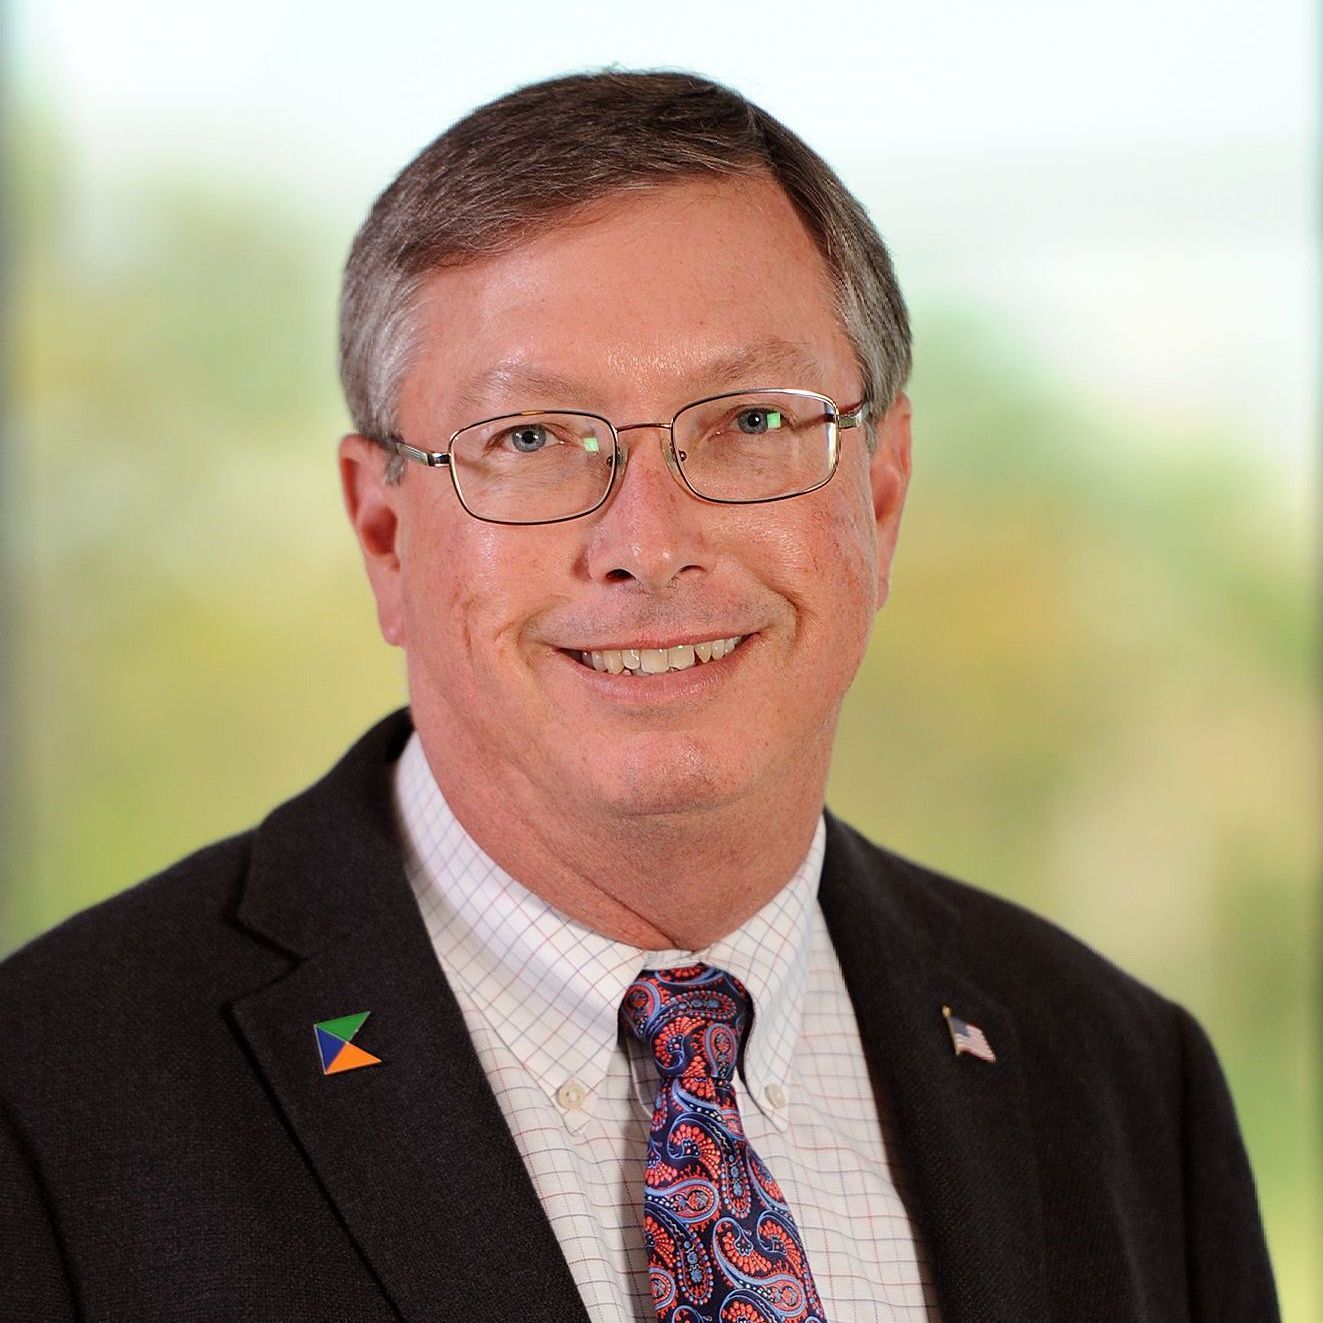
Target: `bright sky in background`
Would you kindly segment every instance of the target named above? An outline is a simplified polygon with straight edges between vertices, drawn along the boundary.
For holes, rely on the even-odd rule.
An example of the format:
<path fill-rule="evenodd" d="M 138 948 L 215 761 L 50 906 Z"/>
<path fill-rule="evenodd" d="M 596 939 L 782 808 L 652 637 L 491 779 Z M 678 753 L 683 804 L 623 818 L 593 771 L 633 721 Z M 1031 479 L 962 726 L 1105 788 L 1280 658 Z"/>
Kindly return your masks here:
<path fill-rule="evenodd" d="M 1313 467 L 1318 342 L 1313 163 L 1317 33 L 1309 0 L 1119 0 L 1105 7 L 1035 0 L 1000 3 L 672 3 L 649 7 L 601 3 L 335 3 L 328 0 L 234 0 L 207 8 L 157 0 L 20 0 L 10 8 L 9 57 L 20 87 L 53 115 L 70 140 L 89 197 L 128 164 L 166 161 L 272 183 L 295 200 L 314 203 L 347 238 L 374 195 L 416 150 L 466 109 L 528 79 L 600 64 L 688 67 L 734 84 L 789 123 L 844 173 L 891 243 L 910 302 L 981 307 L 1074 386 L 1143 417 L 1193 427 L 1222 420 L 1281 461 L 1286 479 L 1300 491 Z"/>

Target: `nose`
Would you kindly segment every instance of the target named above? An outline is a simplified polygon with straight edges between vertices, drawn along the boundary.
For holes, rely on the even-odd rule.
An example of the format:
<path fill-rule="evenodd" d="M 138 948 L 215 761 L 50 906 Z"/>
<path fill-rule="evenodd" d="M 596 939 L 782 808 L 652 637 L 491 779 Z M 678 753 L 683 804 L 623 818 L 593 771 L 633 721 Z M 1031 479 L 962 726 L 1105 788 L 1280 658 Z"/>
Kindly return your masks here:
<path fill-rule="evenodd" d="M 596 581 L 632 583 L 654 594 L 672 585 L 685 574 L 701 571 L 710 565 L 711 551 L 708 535 L 711 508 L 690 493 L 674 471 L 669 432 L 664 424 L 633 424 L 619 429 L 623 469 L 608 502 L 593 519 L 587 555 L 589 573 Z M 659 446 L 648 445 L 647 432 L 656 434 Z"/>

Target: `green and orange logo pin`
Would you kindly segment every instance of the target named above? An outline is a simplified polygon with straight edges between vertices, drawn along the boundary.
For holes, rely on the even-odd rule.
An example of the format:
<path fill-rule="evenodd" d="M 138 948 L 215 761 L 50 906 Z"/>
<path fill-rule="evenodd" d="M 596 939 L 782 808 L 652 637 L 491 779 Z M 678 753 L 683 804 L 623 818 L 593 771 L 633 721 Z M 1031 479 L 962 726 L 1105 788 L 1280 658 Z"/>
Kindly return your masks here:
<path fill-rule="evenodd" d="M 314 1032 L 324 1075 L 356 1069 L 381 1063 L 381 1059 L 356 1046 L 351 1042 L 372 1012 L 363 1012 L 315 1023 Z"/>

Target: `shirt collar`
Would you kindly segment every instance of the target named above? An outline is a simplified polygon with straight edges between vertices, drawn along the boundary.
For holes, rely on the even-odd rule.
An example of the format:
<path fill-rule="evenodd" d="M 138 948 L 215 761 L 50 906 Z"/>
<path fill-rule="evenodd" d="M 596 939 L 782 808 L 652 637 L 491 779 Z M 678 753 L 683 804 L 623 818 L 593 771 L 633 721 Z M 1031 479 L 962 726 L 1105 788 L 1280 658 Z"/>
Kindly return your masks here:
<path fill-rule="evenodd" d="M 786 886 L 749 920 L 702 951 L 650 951 L 604 936 L 556 910 L 490 860 L 455 817 L 432 776 L 416 732 L 400 757 L 395 774 L 395 804 L 404 846 L 406 872 L 448 978 L 460 985 L 494 1032 L 553 1100 L 564 1085 L 576 1081 L 587 1093 L 588 1105 L 604 1078 L 618 1043 L 618 1009 L 626 989 L 641 969 L 670 967 L 701 960 L 726 970 L 746 984 L 756 1008 L 742 1063 L 750 1098 L 779 1126 L 785 1125 L 785 1108 L 768 1105 L 769 1087 L 789 1081 L 806 991 L 813 916 L 823 857 L 826 827 L 820 817 L 808 854 Z"/>

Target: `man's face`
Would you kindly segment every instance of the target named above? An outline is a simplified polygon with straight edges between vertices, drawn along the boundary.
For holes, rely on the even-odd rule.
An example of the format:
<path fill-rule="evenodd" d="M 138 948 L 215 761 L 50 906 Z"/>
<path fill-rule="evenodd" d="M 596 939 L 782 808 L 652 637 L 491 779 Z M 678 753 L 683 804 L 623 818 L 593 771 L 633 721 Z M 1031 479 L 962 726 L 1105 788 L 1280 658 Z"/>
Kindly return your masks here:
<path fill-rule="evenodd" d="M 842 432 L 839 470 L 825 488 L 786 501 L 740 506 L 705 504 L 684 489 L 664 463 L 664 429 L 625 432 L 628 461 L 607 504 L 592 515 L 559 524 L 516 527 L 482 523 L 464 512 L 445 473 L 412 466 L 395 488 L 381 483 L 382 453 L 357 437 L 344 442 L 342 466 L 349 506 L 363 545 L 384 635 L 405 648 L 413 717 L 443 791 L 473 814 L 556 813 L 571 820 L 738 808 L 821 793 L 841 698 L 858 668 L 885 585 L 909 468 L 908 405 L 902 398 L 880 424 L 878 453 L 870 464 L 863 429 Z M 764 176 L 679 183 L 619 199 L 508 254 L 432 275 L 422 297 L 416 352 L 402 390 L 399 433 L 414 446 L 443 449 L 456 428 L 502 413 L 542 408 L 581 409 L 623 425 L 669 420 L 681 405 L 725 390 L 782 386 L 818 391 L 847 408 L 863 390 L 854 355 L 835 314 L 825 264 L 783 192 Z M 580 658 L 593 651 L 660 649 L 733 638 L 743 641 L 727 656 L 656 675 L 602 674 Z"/>

